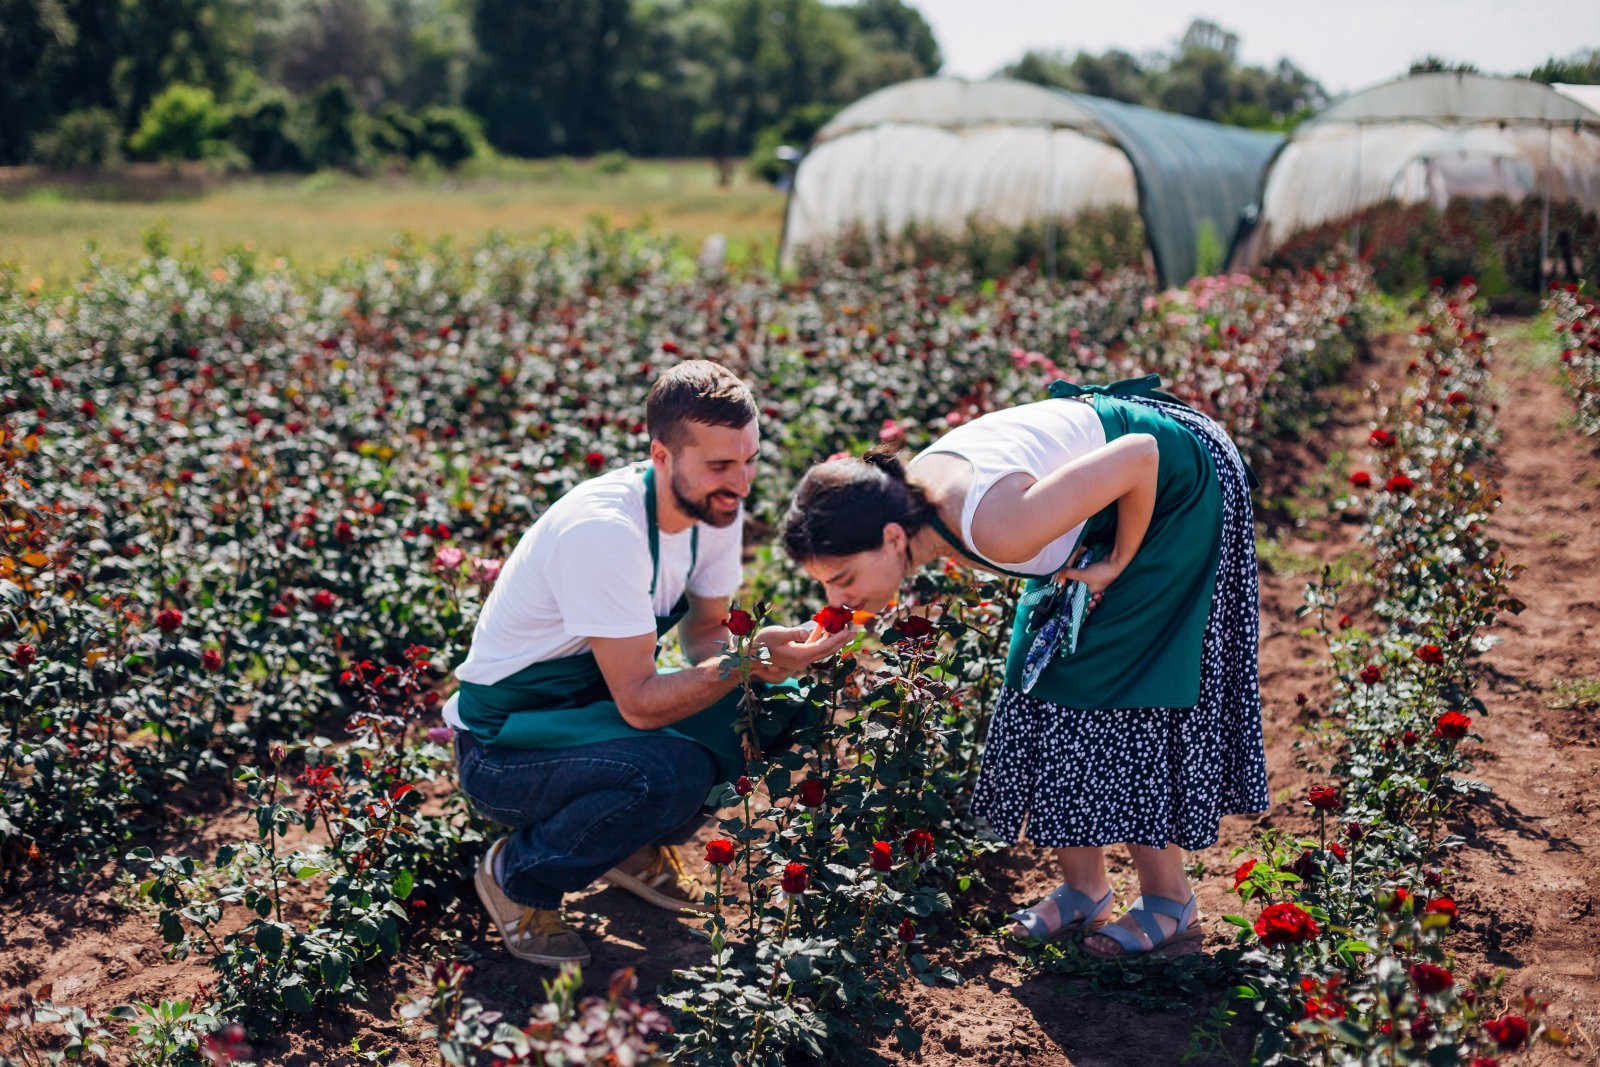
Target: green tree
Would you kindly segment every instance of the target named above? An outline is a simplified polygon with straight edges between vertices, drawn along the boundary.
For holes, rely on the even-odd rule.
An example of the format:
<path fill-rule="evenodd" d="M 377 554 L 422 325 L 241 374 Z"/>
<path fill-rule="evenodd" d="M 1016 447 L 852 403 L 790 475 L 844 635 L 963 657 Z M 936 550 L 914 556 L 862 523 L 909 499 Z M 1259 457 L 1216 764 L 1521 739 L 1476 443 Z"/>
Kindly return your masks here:
<path fill-rule="evenodd" d="M 210 89 L 175 82 L 154 98 L 142 116 L 138 128 L 129 141 L 130 148 L 138 155 L 163 161 L 194 160 L 204 157 L 212 143 L 218 140 L 225 131 L 226 115 L 218 106 Z"/>
<path fill-rule="evenodd" d="M 1552 57 L 1532 70 L 1527 76 L 1533 80 L 1545 83 L 1600 84 L 1600 48 L 1590 48 L 1578 51 L 1565 58 Z"/>

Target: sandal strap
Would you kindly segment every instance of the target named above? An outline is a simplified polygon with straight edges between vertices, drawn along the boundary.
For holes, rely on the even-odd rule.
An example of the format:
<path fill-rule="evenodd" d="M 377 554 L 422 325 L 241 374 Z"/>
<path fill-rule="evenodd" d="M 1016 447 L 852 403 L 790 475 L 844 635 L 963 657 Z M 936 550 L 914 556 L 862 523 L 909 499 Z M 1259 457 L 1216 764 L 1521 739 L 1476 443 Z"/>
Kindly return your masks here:
<path fill-rule="evenodd" d="M 1147 951 L 1135 933 L 1119 925 L 1112 923 L 1100 928 L 1096 933 L 1100 935 L 1108 936 L 1122 947 L 1127 954 L 1140 953 Z"/>
<path fill-rule="evenodd" d="M 1022 925 L 1027 931 L 1030 937 L 1042 939 L 1048 937 L 1049 931 L 1043 919 L 1029 909 L 1024 909 L 1011 913 L 1008 917 Z"/>
<path fill-rule="evenodd" d="M 1085 920 L 1099 912 L 1111 898 L 1113 892 L 1109 890 L 1098 902 L 1063 882 L 1059 887 L 1049 893 L 1047 899 L 1055 903 L 1064 924 L 1081 918 Z"/>
<path fill-rule="evenodd" d="M 1185 925 L 1184 920 L 1191 917 L 1197 903 L 1195 895 L 1192 893 L 1187 901 L 1181 903 L 1173 899 L 1152 895 L 1141 895 L 1129 911 L 1138 912 L 1153 912 L 1167 916 L 1177 921 L 1180 929 Z"/>

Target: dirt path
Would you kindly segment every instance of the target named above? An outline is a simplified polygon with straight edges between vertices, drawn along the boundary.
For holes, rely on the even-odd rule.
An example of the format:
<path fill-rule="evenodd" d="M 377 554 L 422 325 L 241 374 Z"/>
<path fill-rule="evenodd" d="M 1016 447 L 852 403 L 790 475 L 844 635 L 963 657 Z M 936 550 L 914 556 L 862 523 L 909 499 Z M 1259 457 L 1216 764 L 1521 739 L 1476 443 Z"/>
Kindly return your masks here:
<path fill-rule="evenodd" d="M 1478 918 L 1466 926 L 1460 949 L 1463 960 L 1510 972 L 1506 992 L 1518 995 L 1526 985 L 1551 1001 L 1550 1020 L 1568 1029 L 1573 1043 L 1565 1052 L 1545 1047 L 1534 1054 L 1533 1062 L 1600 1062 L 1600 808 L 1600 654 L 1593 643 L 1600 634 L 1600 453 L 1571 426 L 1572 404 L 1555 383 L 1551 345 L 1530 339 L 1525 321 L 1508 320 L 1490 326 L 1500 343 L 1494 375 L 1500 394 L 1502 505 L 1492 524 L 1509 558 L 1525 568 L 1511 590 L 1528 608 L 1501 621 L 1495 633 L 1503 639 L 1486 657 L 1491 672 L 1481 695 L 1490 713 L 1474 724 L 1485 743 L 1472 749 L 1476 776 L 1491 788 L 1455 829 L 1468 840 L 1459 860 L 1463 911 Z"/>
<path fill-rule="evenodd" d="M 1509 993 L 1532 984 L 1573 1038 L 1571 1049 L 1536 1052 L 1539 1062 L 1600 1062 L 1600 826 L 1599 658 L 1589 642 L 1600 624 L 1600 459 L 1565 421 L 1570 409 L 1521 319 L 1497 322 L 1503 506 L 1494 521 L 1510 559 L 1527 567 L 1512 590 L 1529 608 L 1501 624 L 1482 696 L 1491 712 L 1474 724 L 1486 740 L 1469 751 L 1491 792 L 1454 828 L 1468 840 L 1450 884 L 1462 907 L 1458 970 L 1507 968 Z M 1405 335 L 1394 335 L 1319 396 L 1329 420 L 1305 440 L 1283 445 L 1259 470 L 1268 486 L 1262 510 L 1261 671 L 1272 809 L 1263 816 L 1225 818 L 1218 843 L 1190 858 L 1209 950 L 1231 943 L 1234 930 L 1221 916 L 1241 910 L 1229 877 L 1256 826 L 1312 831 L 1300 800 L 1331 762 L 1318 733 L 1330 686 L 1320 641 L 1302 636 L 1301 593 L 1321 568 L 1359 550 L 1360 525 L 1330 509 L 1350 467 L 1363 465 L 1373 407 L 1366 384 L 1376 378 L 1389 398 L 1397 394 L 1410 353 Z M 925 1042 L 917 1063 L 1161 1067 L 1178 1062 L 1221 987 L 1202 975 L 1179 984 L 1159 966 L 1084 977 L 1026 973 L 1007 950 L 981 936 L 955 964 L 965 979 L 958 988 L 907 988 L 903 997 Z M 148 918 L 120 912 L 104 890 L 78 897 L 35 893 L 0 904 L 0 997 L 53 980 L 58 999 L 103 1010 L 119 1002 L 189 995 L 209 975 L 202 960 L 170 964 Z M 707 948 L 697 932 L 617 890 L 603 889 L 570 900 L 595 952 L 586 983 L 598 990 L 615 967 L 635 966 L 647 990 L 677 967 L 703 961 Z M 262 1064 L 354 1064 L 349 1039 L 359 1036 L 363 1050 L 387 1045 L 419 1064 L 435 1054 L 396 1018 L 395 1008 L 421 987 L 425 962 L 413 953 L 375 981 L 371 1007 L 325 1017 L 261 1059 Z M 474 962 L 470 994 L 511 1013 L 538 997 L 545 972 L 517 964 L 491 938 L 468 884 L 450 907 L 467 933 L 459 949 Z M 1056 884 L 1043 852 L 1024 844 L 986 865 L 986 883 L 956 904 L 962 914 L 996 916 Z M 1126 853 L 1112 849 L 1112 879 L 1122 905 L 1138 894 Z M 885 1043 L 861 1050 L 856 1063 L 906 1063 L 910 1059 Z M 191 844 L 198 846 L 243 818 L 237 810 L 213 818 Z M 1223 1036 L 1235 1058 L 1247 1048 L 1244 1026 Z M 1360 618 L 1360 593 L 1346 606 Z"/>

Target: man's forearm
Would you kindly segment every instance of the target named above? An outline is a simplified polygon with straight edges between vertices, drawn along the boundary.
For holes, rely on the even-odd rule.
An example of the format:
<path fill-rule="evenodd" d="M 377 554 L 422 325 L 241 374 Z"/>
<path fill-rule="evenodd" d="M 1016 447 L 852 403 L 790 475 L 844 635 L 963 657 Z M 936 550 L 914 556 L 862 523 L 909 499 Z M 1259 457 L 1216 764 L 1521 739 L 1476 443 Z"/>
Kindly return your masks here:
<path fill-rule="evenodd" d="M 713 657 L 684 670 L 667 673 L 657 673 L 644 679 L 631 694 L 622 695 L 614 694 L 624 721 L 638 729 L 657 729 L 671 725 L 709 707 L 734 689 L 741 681 L 737 671 L 730 672 L 726 678 L 721 676 L 720 657 Z"/>

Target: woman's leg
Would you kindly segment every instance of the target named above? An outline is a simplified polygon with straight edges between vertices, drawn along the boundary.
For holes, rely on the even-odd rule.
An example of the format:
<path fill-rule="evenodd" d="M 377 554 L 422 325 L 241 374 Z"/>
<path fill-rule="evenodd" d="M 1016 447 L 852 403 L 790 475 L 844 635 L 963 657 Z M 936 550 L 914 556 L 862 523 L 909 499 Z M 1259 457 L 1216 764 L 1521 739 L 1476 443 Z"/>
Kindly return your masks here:
<path fill-rule="evenodd" d="M 1129 842 L 1128 847 L 1138 875 L 1141 895 L 1160 896 L 1182 904 L 1188 901 L 1191 890 L 1183 865 L 1184 851 L 1172 843 L 1161 849 Z M 1122 951 L 1121 946 L 1106 935 L 1097 933 L 1085 938 L 1085 948 L 1114 954 Z M 1141 944 L 1149 945 L 1149 938 L 1133 917 L 1125 913 L 1116 923 L 1139 936 Z M 1170 934 L 1176 930 L 1176 919 L 1156 912 L 1155 917 L 1164 934 Z"/>
<path fill-rule="evenodd" d="M 1104 860 L 1104 850 L 1098 847 L 1070 847 L 1054 849 L 1064 883 L 1094 900 L 1103 898 L 1109 889 Z M 1070 921 L 1074 916 L 1061 916 L 1055 902 L 1047 898 L 1027 909 L 1043 922 L 1047 930 L 1056 930 L 1065 921 Z M 1028 936 L 1028 930 L 1020 923 L 1014 923 L 1013 932 L 1018 936 Z"/>

